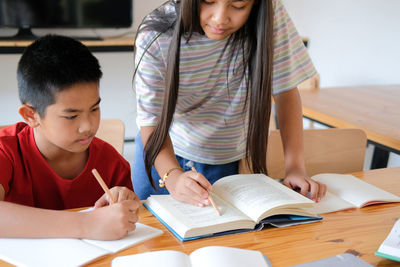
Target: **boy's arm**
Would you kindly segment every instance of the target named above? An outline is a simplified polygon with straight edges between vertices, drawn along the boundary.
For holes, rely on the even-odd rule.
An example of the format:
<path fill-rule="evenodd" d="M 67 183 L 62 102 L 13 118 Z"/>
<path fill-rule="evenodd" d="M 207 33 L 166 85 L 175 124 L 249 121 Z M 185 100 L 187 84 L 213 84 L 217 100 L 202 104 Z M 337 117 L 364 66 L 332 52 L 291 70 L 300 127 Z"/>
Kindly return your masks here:
<path fill-rule="evenodd" d="M 303 136 L 302 111 L 301 100 L 297 88 L 295 88 L 288 91 L 274 95 L 274 97 L 278 119 L 284 151 L 286 174 L 284 181 L 285 185 L 293 189 L 300 189 L 301 194 L 306 195 L 310 191 L 310 198 L 318 202 L 325 194 L 326 190 L 326 185 L 318 183 L 309 178 L 306 173 L 304 159 Z"/>
<path fill-rule="evenodd" d="M 0 238 L 8 237 L 35 238 L 82 238 L 108 240 L 119 239 L 127 235 L 127 233 L 135 229 L 135 224 L 138 219 L 136 212 L 139 205 L 139 201 L 128 200 L 116 204 L 86 212 L 78 212 L 51 210 L 35 208 L 3 201 L 0 201 Z M 5 191 L 0 184 L 0 197 L 4 198 L 1 193 Z"/>

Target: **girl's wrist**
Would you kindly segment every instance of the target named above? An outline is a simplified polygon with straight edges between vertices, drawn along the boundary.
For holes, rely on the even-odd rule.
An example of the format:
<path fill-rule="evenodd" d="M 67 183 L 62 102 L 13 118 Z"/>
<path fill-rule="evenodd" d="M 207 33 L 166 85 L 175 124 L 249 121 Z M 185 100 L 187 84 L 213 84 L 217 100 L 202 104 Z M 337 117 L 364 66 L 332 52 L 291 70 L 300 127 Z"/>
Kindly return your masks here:
<path fill-rule="evenodd" d="M 174 167 L 170 169 L 159 179 L 159 187 L 163 188 L 164 187 L 166 186 L 166 182 L 167 180 L 173 172 L 177 172 L 178 171 L 183 172 L 183 169 L 180 167 Z"/>
<path fill-rule="evenodd" d="M 290 168 L 286 170 L 286 173 L 285 178 L 289 176 L 307 176 L 307 172 L 306 172 L 305 168 L 297 167 L 299 168 Z"/>

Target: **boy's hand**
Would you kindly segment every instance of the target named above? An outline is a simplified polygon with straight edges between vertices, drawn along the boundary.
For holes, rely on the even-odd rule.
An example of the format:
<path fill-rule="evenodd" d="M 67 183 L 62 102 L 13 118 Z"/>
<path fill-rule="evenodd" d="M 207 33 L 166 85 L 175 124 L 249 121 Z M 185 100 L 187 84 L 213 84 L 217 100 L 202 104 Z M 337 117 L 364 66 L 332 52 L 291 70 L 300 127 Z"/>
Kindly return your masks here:
<path fill-rule="evenodd" d="M 193 171 L 189 171 L 181 173 L 172 173 L 165 182 L 167 188 L 173 198 L 177 200 L 201 207 L 205 206 L 210 204 L 208 197 L 212 187 L 209 181 L 200 173 Z"/>
<path fill-rule="evenodd" d="M 125 187 L 117 186 L 110 189 L 111 194 L 114 199 L 117 203 L 121 202 L 125 200 L 132 200 L 139 201 L 138 197 L 134 192 L 127 188 Z M 93 208 L 97 208 L 105 206 L 111 204 L 106 194 L 104 194 L 101 198 L 97 200 Z"/>
<path fill-rule="evenodd" d="M 292 189 L 297 191 L 306 197 L 309 193 L 309 198 L 314 201 L 318 202 L 325 196 L 326 192 L 326 185 L 313 180 L 306 175 L 301 175 L 297 173 L 289 173 L 283 181 L 283 184 Z"/>
<path fill-rule="evenodd" d="M 82 236 L 89 239 L 106 240 L 110 240 L 121 239 L 136 228 L 135 224 L 138 219 L 137 211 L 139 207 L 139 201 L 130 199 L 131 200 L 125 200 L 115 204 L 95 209 L 89 212 L 82 213 L 83 218 L 83 232 Z"/>

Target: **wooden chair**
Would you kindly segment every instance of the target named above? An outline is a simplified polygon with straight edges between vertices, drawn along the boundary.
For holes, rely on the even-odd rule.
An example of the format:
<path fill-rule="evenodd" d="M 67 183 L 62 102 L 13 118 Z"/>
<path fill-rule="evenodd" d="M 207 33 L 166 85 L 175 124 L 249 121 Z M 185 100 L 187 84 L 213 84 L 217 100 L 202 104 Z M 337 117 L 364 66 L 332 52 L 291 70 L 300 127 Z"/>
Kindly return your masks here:
<path fill-rule="evenodd" d="M 124 142 L 125 130 L 124 124 L 121 120 L 117 119 L 103 119 L 100 121 L 100 125 L 98 130 L 95 136 L 105 141 L 110 144 L 122 155 L 123 153 Z"/>
<path fill-rule="evenodd" d="M 367 140 L 365 132 L 359 129 L 348 129 L 331 128 L 327 129 L 310 129 L 304 130 L 304 156 L 307 174 L 311 176 L 318 173 L 348 173 L 363 170 L 364 160 Z M 279 130 L 274 130 L 270 132 L 268 143 L 267 162 L 268 175 L 273 178 L 285 178 L 285 165 L 282 142 Z M 250 173 L 243 158 L 239 165 L 239 173 Z"/>

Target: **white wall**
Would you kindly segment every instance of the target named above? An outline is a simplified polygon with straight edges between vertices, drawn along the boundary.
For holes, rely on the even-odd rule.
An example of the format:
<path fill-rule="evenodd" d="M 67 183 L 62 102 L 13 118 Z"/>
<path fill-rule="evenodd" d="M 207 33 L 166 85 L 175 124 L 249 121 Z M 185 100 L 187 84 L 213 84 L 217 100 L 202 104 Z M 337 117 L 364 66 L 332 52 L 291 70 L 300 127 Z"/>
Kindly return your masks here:
<path fill-rule="evenodd" d="M 357 85 L 367 85 L 400 84 L 400 14 L 400 1 L 395 0 L 283 0 L 286 7 L 301 35 L 309 38 L 309 52 L 315 65 L 321 76 L 321 87 L 327 87 Z"/>

